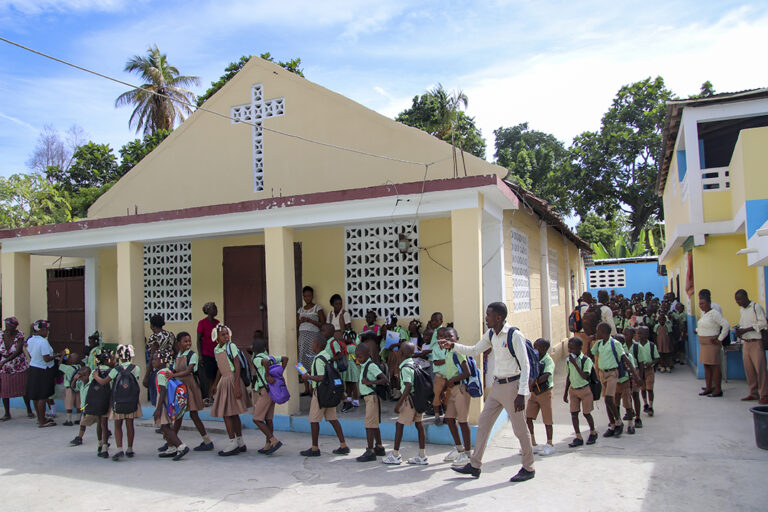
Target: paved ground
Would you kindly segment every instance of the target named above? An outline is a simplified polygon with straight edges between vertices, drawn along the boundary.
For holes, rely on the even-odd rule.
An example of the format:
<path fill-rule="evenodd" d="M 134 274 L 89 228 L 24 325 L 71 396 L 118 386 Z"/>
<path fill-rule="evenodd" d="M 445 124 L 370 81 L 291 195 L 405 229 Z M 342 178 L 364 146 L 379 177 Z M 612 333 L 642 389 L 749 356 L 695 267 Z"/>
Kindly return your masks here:
<path fill-rule="evenodd" d="M 645 419 L 645 427 L 637 435 L 599 441 L 596 446 L 575 451 L 566 448 L 572 432 L 565 403 L 556 404 L 555 435 L 557 454 L 537 460 L 536 479 L 516 486 L 507 482 L 519 467 L 518 445 L 508 425 L 493 441 L 486 453 L 486 463 L 479 481 L 456 476 L 442 460 L 445 447 L 427 446 L 431 464 L 425 467 L 385 467 L 379 463 L 358 464 L 350 457 L 301 458 L 297 452 L 310 444 L 307 435 L 281 434 L 285 447 L 269 459 L 256 453 L 262 438 L 252 429 L 246 432 L 249 453 L 224 460 L 211 453 L 190 455 L 179 463 L 156 458 L 155 449 L 161 442 L 151 427 L 137 428 L 136 458 L 117 463 L 97 458 L 94 431 L 87 432 L 84 446 L 73 448 L 67 446 L 77 427 L 37 428 L 17 410 L 13 421 L 0 424 L 0 488 L 3 511 L 32 510 L 134 510 L 195 511 L 252 510 L 257 503 L 278 509 L 373 510 L 426 511 L 525 507 L 525 511 L 590 510 L 656 511 L 675 510 L 768 510 L 768 488 L 765 477 L 768 466 L 768 452 L 755 447 L 751 413 L 738 399 L 745 391 L 744 381 L 725 384 L 725 399 L 701 398 L 696 395 L 700 385 L 687 370 L 657 376 L 657 416 Z M 335 440 L 324 436 L 320 447 L 326 454 L 335 447 Z M 181 436 L 191 444 L 200 442 L 195 432 L 184 431 Z M 603 408 L 595 412 L 602 431 L 606 424 Z M 362 440 L 352 440 L 353 456 L 361 452 Z M 411 456 L 417 448 L 409 443 L 401 451 Z M 561 396 L 562 376 L 558 375 L 556 393 Z M 215 432 L 214 442 L 222 441 L 224 436 Z"/>

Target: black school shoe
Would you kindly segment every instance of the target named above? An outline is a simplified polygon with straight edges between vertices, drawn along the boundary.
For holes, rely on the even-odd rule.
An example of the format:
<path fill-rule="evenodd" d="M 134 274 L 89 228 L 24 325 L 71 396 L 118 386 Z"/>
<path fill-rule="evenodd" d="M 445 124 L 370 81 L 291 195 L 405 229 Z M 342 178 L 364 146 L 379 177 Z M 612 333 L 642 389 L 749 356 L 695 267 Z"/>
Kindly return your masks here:
<path fill-rule="evenodd" d="M 574 438 L 572 442 L 567 445 L 571 448 L 573 448 L 578 447 L 584 445 L 584 443 L 583 439 L 579 438 Z"/>
<path fill-rule="evenodd" d="M 109 458 L 109 455 L 107 450 L 102 450 L 104 451 L 99 451 L 97 454 L 98 457 L 103 458 Z"/>
<path fill-rule="evenodd" d="M 592 434 L 590 434 L 587 441 L 586 442 L 587 445 L 594 445 L 596 442 L 598 438 L 598 434 L 596 433 Z"/>
<path fill-rule="evenodd" d="M 236 447 L 230 451 L 226 451 L 222 450 L 218 452 L 218 455 L 224 457 L 232 456 L 237 455 L 241 452 L 241 448 L 240 447 Z"/>
<path fill-rule="evenodd" d="M 603 437 L 614 437 L 615 435 L 615 429 L 613 428 L 609 428 L 603 435 Z"/>
<path fill-rule="evenodd" d="M 192 449 L 195 451 L 211 451 L 215 448 L 213 442 L 208 443 L 202 442 L 201 443 L 201 444 L 194 448 Z"/>
<path fill-rule="evenodd" d="M 359 462 L 369 462 L 376 461 L 377 459 L 376 454 L 371 450 L 366 450 L 363 454 L 355 458 Z"/>
<path fill-rule="evenodd" d="M 188 446 L 184 446 L 186 447 L 182 450 L 181 451 L 177 451 L 176 455 L 171 459 L 174 461 L 178 461 L 182 459 L 190 450 Z"/>
<path fill-rule="evenodd" d="M 614 434 L 616 438 L 620 437 L 623 432 L 624 428 L 624 425 L 623 424 L 616 426 L 614 429 Z"/>
<path fill-rule="evenodd" d="M 83 444 L 83 440 L 82 439 L 80 436 L 76 436 L 73 440 L 70 441 L 69 445 L 72 446 L 79 446 Z"/>
<path fill-rule="evenodd" d="M 347 447 L 340 447 L 332 451 L 334 452 L 331 453 L 338 455 L 347 455 L 350 453 L 350 449 L 347 445 Z"/>
<path fill-rule="evenodd" d="M 159 452 L 163 452 L 167 451 L 169 446 L 168 443 L 166 443 L 161 446 L 157 448 L 158 453 Z"/>
<path fill-rule="evenodd" d="M 465 466 L 459 467 L 451 467 L 452 470 L 458 473 L 462 474 L 469 475 L 476 479 L 480 477 L 481 469 L 475 468 L 468 462 Z"/>
<path fill-rule="evenodd" d="M 319 457 L 321 454 L 320 450 L 314 450 L 310 448 L 311 449 L 304 450 L 300 452 L 300 455 L 306 457 Z"/>
<path fill-rule="evenodd" d="M 510 478 L 510 482 L 523 482 L 535 478 L 535 471 L 529 471 L 522 467 L 519 472 L 514 476 Z"/>
<path fill-rule="evenodd" d="M 642 420 L 639 418 L 638 417 L 635 421 L 635 428 L 643 428 Z"/>
<path fill-rule="evenodd" d="M 378 447 L 374 447 L 374 454 L 377 456 L 386 456 L 386 449 L 382 446 Z"/>
<path fill-rule="evenodd" d="M 158 455 L 159 458 L 171 458 L 175 457 L 178 451 L 179 450 L 175 450 L 173 451 L 167 451 L 163 452 Z"/>
<path fill-rule="evenodd" d="M 635 427 L 631 425 L 630 424 L 627 428 L 627 434 L 632 435 L 636 434 L 635 433 Z"/>
<path fill-rule="evenodd" d="M 353 409 L 354 408 L 351 402 L 349 402 L 345 401 L 342 406 L 341 411 L 343 413 L 345 413 Z"/>
<path fill-rule="evenodd" d="M 75 424 L 71 421 L 66 421 L 61 425 L 66 426 L 72 426 Z"/>
<path fill-rule="evenodd" d="M 241 453 L 243 453 L 247 451 L 247 448 L 245 444 L 238 448 Z"/>

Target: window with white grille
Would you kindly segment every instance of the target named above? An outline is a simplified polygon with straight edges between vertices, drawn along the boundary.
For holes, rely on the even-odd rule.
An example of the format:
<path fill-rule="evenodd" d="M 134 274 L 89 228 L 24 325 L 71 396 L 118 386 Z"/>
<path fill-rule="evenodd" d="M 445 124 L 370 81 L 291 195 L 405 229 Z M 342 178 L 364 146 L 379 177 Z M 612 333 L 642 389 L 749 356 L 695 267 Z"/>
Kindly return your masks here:
<path fill-rule="evenodd" d="M 622 288 L 626 286 L 625 272 L 625 268 L 595 268 L 589 270 L 589 288 L 596 289 Z"/>
<path fill-rule="evenodd" d="M 400 318 L 420 316 L 420 273 L 418 239 L 418 226 L 405 223 L 387 223 L 350 226 L 345 228 L 345 273 L 346 307 L 353 318 L 364 318 L 367 310 L 374 310 L 379 318 L 393 313 Z M 397 247 L 402 233 L 408 241 L 408 250 L 404 253 Z"/>
<path fill-rule="evenodd" d="M 559 268 L 558 261 L 558 255 L 557 251 L 553 249 L 549 249 L 548 258 L 548 271 L 549 277 L 550 299 L 551 306 L 559 306 L 559 289 L 558 272 Z"/>
<path fill-rule="evenodd" d="M 529 256 L 528 239 L 526 234 L 511 228 L 512 254 L 513 296 L 513 304 L 514 312 L 526 311 L 531 309 L 530 284 Z"/>
<path fill-rule="evenodd" d="M 164 316 L 166 322 L 187 322 L 192 320 L 191 279 L 191 244 L 187 242 L 172 242 L 174 243 L 144 244 L 144 313 L 145 321 L 149 321 L 150 315 L 159 314 Z"/>

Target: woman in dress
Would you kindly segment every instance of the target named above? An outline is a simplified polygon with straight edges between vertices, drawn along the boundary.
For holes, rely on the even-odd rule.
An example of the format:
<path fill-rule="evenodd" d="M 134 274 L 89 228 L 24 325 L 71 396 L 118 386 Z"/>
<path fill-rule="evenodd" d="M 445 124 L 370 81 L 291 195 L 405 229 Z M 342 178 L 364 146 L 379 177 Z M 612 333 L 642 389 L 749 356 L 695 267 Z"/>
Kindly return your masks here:
<path fill-rule="evenodd" d="M 27 341 L 27 348 L 30 358 L 26 390 L 26 395 L 29 399 L 34 401 L 38 420 L 38 427 L 43 428 L 57 425 L 54 421 L 45 417 L 45 405 L 49 398 L 55 391 L 55 380 L 56 370 L 54 366 L 55 360 L 62 355 L 54 352 L 47 339 L 50 331 L 50 324 L 44 320 L 38 320 L 33 325 L 33 335 Z"/>
<path fill-rule="evenodd" d="M 313 302 L 314 298 L 314 292 L 313 288 L 309 286 L 305 286 L 302 290 L 304 305 L 297 310 L 298 342 L 298 359 L 305 368 L 310 369 L 313 356 L 312 344 L 316 334 L 320 332 L 320 328 L 325 322 L 325 315 L 323 309 L 318 305 Z M 309 382 L 304 382 L 305 390 L 300 396 L 311 396 L 311 391 L 309 386 Z"/>
<path fill-rule="evenodd" d="M 165 321 L 163 315 L 159 314 L 155 314 L 150 317 L 150 328 L 153 334 L 149 338 L 147 341 L 147 348 L 149 351 L 150 360 L 153 354 L 160 350 L 164 350 L 171 351 L 175 357 L 177 351 L 175 335 L 171 332 L 164 329 Z"/>
<path fill-rule="evenodd" d="M 712 308 L 711 299 L 703 296 L 699 301 L 699 307 L 702 313 L 695 331 L 698 337 L 700 345 L 699 362 L 704 365 L 705 375 L 705 388 L 700 394 L 701 396 L 722 397 L 723 393 L 721 387 L 721 357 L 722 341 L 725 337 L 730 335 L 730 325 L 717 310 Z"/>
<path fill-rule="evenodd" d="M 28 363 L 23 353 L 23 348 L 25 336 L 18 328 L 18 320 L 14 317 L 5 318 L 5 328 L 2 332 L 2 340 L 0 344 L 0 392 L 5 412 L 0 421 L 6 421 L 11 419 L 10 410 L 10 398 L 25 396 L 28 371 Z M 27 408 L 28 417 L 34 418 L 28 399 L 24 398 L 24 402 Z"/>

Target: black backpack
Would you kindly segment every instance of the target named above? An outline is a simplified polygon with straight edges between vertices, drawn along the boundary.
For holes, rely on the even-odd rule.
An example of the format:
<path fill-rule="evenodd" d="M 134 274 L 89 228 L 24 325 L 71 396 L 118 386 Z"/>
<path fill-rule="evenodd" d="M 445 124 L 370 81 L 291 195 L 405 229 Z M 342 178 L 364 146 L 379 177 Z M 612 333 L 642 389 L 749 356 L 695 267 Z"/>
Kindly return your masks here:
<path fill-rule="evenodd" d="M 414 380 L 411 392 L 411 396 L 413 401 L 413 406 L 417 413 L 424 413 L 432 404 L 434 396 L 432 379 L 427 371 L 420 366 L 411 364 L 407 366 L 413 370 L 414 374 Z"/>
<path fill-rule="evenodd" d="M 321 360 L 325 366 L 325 373 L 322 381 L 318 383 L 316 389 L 319 408 L 334 408 L 340 404 L 344 395 L 344 384 L 338 371 L 335 365 L 331 364 L 321 355 L 316 358 Z M 313 362 L 313 375 L 316 375 L 315 366 L 316 362 Z"/>
<path fill-rule="evenodd" d="M 251 372 L 251 366 L 248 362 L 248 360 L 243 350 L 238 350 L 237 358 L 240 362 L 241 369 L 240 370 L 240 377 L 246 388 L 247 389 L 253 385 L 253 378 Z M 231 353 L 230 348 L 231 342 L 226 345 L 225 350 L 227 356 L 234 367 L 234 359 Z"/>
<path fill-rule="evenodd" d="M 109 385 L 101 385 L 94 378 L 89 385 L 86 397 L 86 402 L 84 411 L 86 415 L 101 416 L 106 415 L 110 408 L 111 391 Z M 97 370 L 99 376 L 103 379 L 107 378 L 109 370 Z"/>
<path fill-rule="evenodd" d="M 386 401 L 390 397 L 389 389 L 387 384 L 378 384 L 373 386 L 374 392 L 382 401 Z M 377 364 L 370 359 L 363 369 L 363 375 L 367 375 L 367 373 L 371 364 L 375 365 L 382 374 L 386 376 L 386 371 L 382 370 L 381 366 Z"/>
<path fill-rule="evenodd" d="M 140 389 L 138 381 L 131 371 L 136 367 L 132 364 L 127 367 L 123 367 L 118 364 L 115 368 L 119 374 L 115 377 L 112 392 L 112 409 L 117 414 L 130 414 L 136 412 L 138 405 Z"/>

